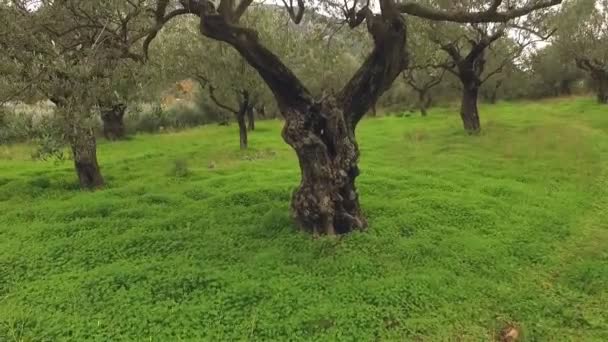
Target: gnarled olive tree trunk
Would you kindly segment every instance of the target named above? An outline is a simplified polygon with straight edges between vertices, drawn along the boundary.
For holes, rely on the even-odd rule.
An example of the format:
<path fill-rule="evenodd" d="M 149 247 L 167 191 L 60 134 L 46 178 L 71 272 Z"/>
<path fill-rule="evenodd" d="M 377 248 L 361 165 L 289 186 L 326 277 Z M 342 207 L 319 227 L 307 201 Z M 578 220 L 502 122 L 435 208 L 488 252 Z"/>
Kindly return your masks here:
<path fill-rule="evenodd" d="M 366 227 L 367 223 L 362 213 L 354 180 L 359 174 L 358 162 L 359 152 L 353 129 L 343 111 L 333 98 L 324 101 L 308 108 L 306 113 L 299 112 L 295 108 L 283 113 L 287 118 L 282 134 L 283 138 L 295 151 L 298 157 L 302 177 L 298 189 L 293 193 L 291 206 L 294 217 L 302 228 L 316 234 L 341 234 Z"/>
<path fill-rule="evenodd" d="M 103 123 L 103 131 L 104 137 L 108 140 L 120 140 L 125 138 L 126 132 L 124 122 L 124 117 L 127 107 L 126 105 L 122 104 L 112 104 L 110 105 L 100 105 L 101 116 Z"/>

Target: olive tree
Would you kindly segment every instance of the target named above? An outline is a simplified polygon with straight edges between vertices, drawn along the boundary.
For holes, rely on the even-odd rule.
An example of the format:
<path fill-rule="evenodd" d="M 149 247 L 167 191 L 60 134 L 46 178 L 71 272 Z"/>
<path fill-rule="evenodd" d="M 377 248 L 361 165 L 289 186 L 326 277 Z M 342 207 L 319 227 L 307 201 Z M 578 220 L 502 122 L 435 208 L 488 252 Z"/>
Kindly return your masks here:
<path fill-rule="evenodd" d="M 410 67 L 403 72 L 403 78 L 406 83 L 417 95 L 417 104 L 422 116 L 426 116 L 428 107 L 431 105 L 433 99 L 431 90 L 439 85 L 443 80 L 446 70 L 451 64 L 441 53 L 437 46 L 429 41 L 427 31 L 429 29 L 426 21 L 419 19 L 410 19 L 410 31 L 409 48 L 411 56 Z"/>
<path fill-rule="evenodd" d="M 535 51 L 528 57 L 527 61 L 532 77 L 533 88 L 531 91 L 533 96 L 567 96 L 572 94 L 576 82 L 584 79 L 583 71 L 577 67 L 573 56 L 568 53 L 568 47 L 562 39 L 562 33 L 558 31 L 554 40 L 551 41 L 551 44 Z"/>
<path fill-rule="evenodd" d="M 408 65 L 407 34 L 407 14 L 434 20 L 465 22 L 503 22 L 562 2 L 558 0 L 532 1 L 521 1 L 513 8 L 500 0 L 493 0 L 471 11 L 448 10 L 426 6 L 419 3 L 408 1 L 401 3 L 391 0 L 362 3 L 357 2 L 332 4 L 336 7 L 342 6 L 343 21 L 351 27 L 365 26 L 374 43 L 371 50 L 360 66 L 340 90 L 323 94 L 319 97 L 314 96 L 299 77 L 283 61 L 278 55 L 272 52 L 254 28 L 243 24 L 242 18 L 254 0 L 221 0 L 218 4 L 205 0 L 157 0 L 155 10 L 156 24 L 146 43 L 151 42 L 157 32 L 170 20 L 181 15 L 194 15 L 200 19 L 199 31 L 204 37 L 226 43 L 236 50 L 260 76 L 269 88 L 285 121 L 282 137 L 297 153 L 302 178 L 299 186 L 292 196 L 291 210 L 296 221 L 304 230 L 317 234 L 334 235 L 367 228 L 367 223 L 360 206 L 355 180 L 359 174 L 359 150 L 354 131 L 365 114 Z M 304 0 L 285 0 L 284 4 L 291 19 L 296 23 L 302 22 L 306 7 Z M 319 70 L 320 75 L 327 70 Z"/>
<path fill-rule="evenodd" d="M 99 2 L 84 2 L 75 0 L 45 1 L 12 0 L 1 3 L 2 17 L 6 19 L 2 29 L 0 44 L 4 51 L 4 63 L 10 66 L 11 72 L 6 75 L 15 86 L 11 99 L 18 100 L 34 97 L 45 97 L 56 105 L 54 133 L 47 132 L 47 136 L 70 146 L 81 188 L 92 189 L 105 185 L 97 160 L 96 141 L 94 131 L 97 111 L 107 112 L 104 101 L 113 98 L 107 94 L 115 93 L 112 72 L 119 70 L 122 60 L 143 60 L 143 56 L 138 56 L 130 50 L 133 43 L 144 38 L 148 29 L 142 29 L 138 38 L 131 36 L 129 24 L 135 19 L 148 17 L 144 10 L 145 0 L 130 1 L 106 0 Z M 104 122 L 108 115 L 103 114 Z M 146 23 L 146 18 L 139 23 Z"/>
<path fill-rule="evenodd" d="M 599 103 L 608 104 L 608 0 L 579 0 L 566 2 L 558 21 L 560 24 L 559 41 L 566 46 L 568 56 L 574 59 L 577 66 L 588 74 L 593 81 Z"/>
<path fill-rule="evenodd" d="M 460 114 L 465 131 L 470 134 L 478 134 L 481 130 L 478 105 L 480 89 L 485 82 L 497 75 L 523 53 L 526 47 L 539 41 L 547 39 L 554 32 L 544 26 L 545 17 L 529 16 L 523 19 L 517 18 L 510 21 L 499 23 L 472 23 L 465 26 L 460 26 L 452 24 L 432 24 L 429 36 L 449 57 L 452 63 L 447 64 L 447 70 L 461 82 L 462 94 Z M 500 87 L 502 82 L 495 83 Z M 492 64 L 488 63 L 490 59 Z"/>

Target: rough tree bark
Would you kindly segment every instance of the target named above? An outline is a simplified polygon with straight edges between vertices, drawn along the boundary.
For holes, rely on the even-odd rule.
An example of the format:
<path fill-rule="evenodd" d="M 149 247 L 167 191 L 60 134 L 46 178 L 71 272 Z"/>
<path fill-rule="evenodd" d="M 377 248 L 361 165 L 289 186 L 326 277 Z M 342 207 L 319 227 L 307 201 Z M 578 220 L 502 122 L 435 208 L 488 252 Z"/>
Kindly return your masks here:
<path fill-rule="evenodd" d="M 124 139 L 126 136 L 126 132 L 124 122 L 124 117 L 127 107 L 126 105 L 119 103 L 120 104 L 102 105 L 100 104 L 101 117 L 103 122 L 103 133 L 105 138 L 112 141 Z"/>
<path fill-rule="evenodd" d="M 98 164 L 96 152 L 96 141 L 94 133 L 92 129 L 82 130 L 80 134 L 69 137 L 76 172 L 78 176 L 81 188 L 93 190 L 94 189 L 100 188 L 105 184 Z"/>

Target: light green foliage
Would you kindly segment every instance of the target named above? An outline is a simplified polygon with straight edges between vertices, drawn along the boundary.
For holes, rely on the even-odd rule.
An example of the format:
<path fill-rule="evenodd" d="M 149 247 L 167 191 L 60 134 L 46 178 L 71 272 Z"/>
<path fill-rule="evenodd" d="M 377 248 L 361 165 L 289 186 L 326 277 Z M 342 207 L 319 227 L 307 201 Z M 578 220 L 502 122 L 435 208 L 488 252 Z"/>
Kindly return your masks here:
<path fill-rule="evenodd" d="M 340 23 L 311 12 L 299 26 L 292 23 L 283 9 L 268 5 L 261 5 L 252 8 L 247 12 L 241 24 L 246 27 L 255 28 L 265 46 L 282 60 L 303 82 L 312 93 L 320 96 L 322 92 L 338 91 L 361 63 L 363 56 L 362 51 L 367 51 L 363 42 L 370 39 L 357 30 L 353 34 L 351 30 L 341 27 Z M 215 88 L 216 97 L 223 103 L 238 110 L 238 92 L 248 90 L 256 102 L 274 106 L 274 100 L 268 88 L 255 70 L 245 62 L 235 50 L 225 44 L 202 37 L 198 31 L 198 23 L 195 18 L 179 18 L 169 23 L 159 34 L 150 48 L 151 64 L 148 72 L 155 74 L 161 84 L 166 85 L 187 78 L 197 79 L 200 75 L 206 80 L 201 83 L 206 86 L 210 84 Z M 203 91 L 201 102 L 210 102 L 207 92 Z M 277 111 L 270 108 L 269 112 Z"/>
<path fill-rule="evenodd" d="M 534 52 L 530 57 L 528 61 L 533 78 L 532 86 L 529 90 L 529 95 L 535 97 L 569 95 L 576 89 L 576 82 L 584 78 L 583 71 L 577 68 L 573 56 L 568 53 L 564 44 L 559 37 L 548 46 Z"/>
<path fill-rule="evenodd" d="M 77 137 L 85 135 L 98 124 L 96 107 L 102 103 L 126 102 L 138 96 L 142 90 L 138 78 L 140 56 L 130 51 L 147 33 L 147 19 L 149 15 L 144 10 L 145 0 L 128 1 L 106 0 L 99 2 L 85 2 L 70 0 L 61 2 L 41 1 L 35 6 L 28 0 L 19 0 L 13 5 L 0 4 L 2 16 L 8 18 L 6 25 L 0 28 L 0 45 L 6 52 L 0 60 L 3 67 L 0 74 L 7 84 L 0 84 L 0 101 L 12 101 L 31 102 L 50 99 L 60 106 L 50 118 L 56 121 L 52 126 L 57 130 L 48 130 L 38 137 L 42 141 L 56 140 L 54 144 L 73 143 Z"/>
<path fill-rule="evenodd" d="M 367 121 L 356 132 L 362 148 L 361 174 L 358 183 L 370 230 L 340 238 L 314 239 L 295 230 L 288 215 L 289 195 L 299 180 L 296 158 L 280 137 L 281 122 L 261 121 L 250 151 L 239 151 L 230 128 L 210 126 L 174 134 L 136 136 L 130 141 L 98 146 L 109 187 L 93 193 L 77 191 L 68 163 L 30 162 L 27 146 L 0 147 L 0 340 L 142 340 L 151 341 L 204 340 L 355 340 L 492 341 L 507 323 L 518 325 L 525 341 L 608 341 L 608 253 L 608 161 L 608 119 L 604 110 L 589 99 L 553 102 L 509 103 L 484 107 L 484 132 L 478 137 L 465 136 L 452 109 L 434 109 L 428 118 L 389 117 Z M 176 160 L 187 160 L 189 175 L 182 179 L 171 174 Z"/>
<path fill-rule="evenodd" d="M 576 57 L 583 57 L 603 63 L 604 65 L 608 65 L 608 0 L 570 0 L 565 3 L 562 12 L 556 17 L 557 25 L 559 25 L 559 41 L 563 46 L 564 51 L 572 60 Z"/>

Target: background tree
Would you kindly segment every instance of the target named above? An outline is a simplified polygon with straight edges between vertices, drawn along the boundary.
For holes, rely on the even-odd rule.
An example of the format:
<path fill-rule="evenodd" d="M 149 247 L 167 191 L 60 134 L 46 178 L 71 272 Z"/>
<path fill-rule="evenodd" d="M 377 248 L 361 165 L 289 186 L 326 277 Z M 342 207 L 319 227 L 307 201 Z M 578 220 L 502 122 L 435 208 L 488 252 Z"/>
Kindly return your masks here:
<path fill-rule="evenodd" d="M 404 80 L 417 95 L 417 104 L 422 116 L 427 116 L 427 108 L 431 105 L 432 101 L 431 89 L 437 87 L 443 80 L 446 70 L 451 64 L 440 52 L 437 46 L 431 43 L 428 38 L 428 22 L 413 17 L 410 21 L 410 30 L 409 49 L 411 57 L 410 67 L 403 73 Z"/>
<path fill-rule="evenodd" d="M 256 31 L 243 25 L 241 19 L 253 0 L 244 0 L 238 3 L 233 0 L 223 0 L 217 5 L 209 1 L 187 0 L 174 1 L 158 0 L 155 13 L 156 21 L 155 29 L 146 42 L 147 46 L 167 21 L 180 15 L 191 14 L 200 17 L 200 32 L 203 36 L 229 44 L 254 68 L 269 87 L 285 120 L 283 138 L 296 151 L 300 164 L 302 178 L 299 188 L 294 192 L 291 205 L 293 216 L 302 228 L 313 233 L 331 235 L 365 228 L 367 224 L 361 210 L 354 182 L 359 173 L 358 162 L 359 152 L 354 133 L 357 125 L 362 118 L 407 66 L 406 21 L 402 12 L 431 19 L 474 22 L 506 21 L 561 2 L 556 0 L 527 2 L 521 7 L 511 8 L 499 0 L 492 1 L 488 6 L 467 13 L 456 11 L 439 10 L 409 2 L 398 4 L 393 0 L 382 0 L 377 4 L 361 4 L 357 1 L 351 4 L 343 4 L 342 13 L 350 27 L 357 27 L 364 23 L 373 40 L 373 48 L 359 69 L 340 91 L 316 98 L 298 77 L 277 55 L 267 48 Z M 287 11 L 294 22 L 300 23 L 306 9 L 304 1 L 297 0 L 297 4 L 285 2 Z M 374 5 L 379 5 L 379 12 L 374 13 Z"/>
<path fill-rule="evenodd" d="M 528 59 L 528 63 L 530 67 L 530 71 L 533 76 L 533 86 L 530 90 L 532 96 L 538 97 L 545 96 L 567 96 L 572 94 L 577 81 L 584 79 L 583 72 L 577 67 L 573 57 L 567 52 L 565 44 L 560 39 L 561 34 L 558 30 L 557 37 L 550 44 L 533 52 Z"/>
<path fill-rule="evenodd" d="M 590 76 L 596 91 L 598 102 L 608 105 L 608 0 L 580 0 L 576 1 L 570 1 L 564 4 L 562 12 L 558 17 L 559 29 L 559 42 L 563 45 L 567 55 L 575 61 L 576 65 Z"/>
<path fill-rule="evenodd" d="M 427 116 L 427 109 L 432 105 L 432 99 L 431 90 L 440 84 L 444 77 L 446 71 L 445 68 L 430 66 L 423 67 L 409 68 L 403 75 L 405 81 L 418 95 L 418 107 L 422 116 Z"/>
<path fill-rule="evenodd" d="M 11 72 L 8 74 L 13 84 L 18 85 L 12 95 L 12 100 L 24 100 L 41 97 L 47 98 L 56 105 L 54 120 L 57 130 L 52 134 L 45 132 L 46 141 L 64 142 L 70 146 L 80 184 L 84 188 L 91 189 L 101 187 L 104 183 L 97 160 L 94 130 L 97 121 L 93 115 L 110 93 L 115 93 L 110 72 L 118 69 L 120 61 L 128 59 L 143 59 L 130 51 L 131 44 L 140 38 L 134 39 L 128 34 L 128 23 L 138 16 L 144 17 L 144 0 L 125 2 L 114 0 L 93 3 L 73 0 L 32 2 L 25 0 L 14 0 L 2 4 L 3 15 L 8 20 L 2 29 L 0 46 L 6 51 L 5 60 Z M 47 152 L 62 152 L 57 147 Z M 61 146 L 55 142 L 52 146 Z"/>
<path fill-rule="evenodd" d="M 432 25 L 430 36 L 450 58 L 453 63 L 446 69 L 460 80 L 462 88 L 462 96 L 460 113 L 465 131 L 470 134 L 478 134 L 481 130 L 478 107 L 479 93 L 482 85 L 492 77 L 503 71 L 503 69 L 521 55 L 527 46 L 536 42 L 532 37 L 537 35 L 541 40 L 548 39 L 541 32 L 549 31 L 542 25 L 544 17 L 538 18 L 532 16 L 521 20 L 499 23 L 491 23 L 471 24 L 459 27 L 453 24 Z M 506 37 L 510 36 L 499 49 L 490 48 L 497 45 L 499 39 Z M 488 64 L 489 59 L 495 63 Z"/>

